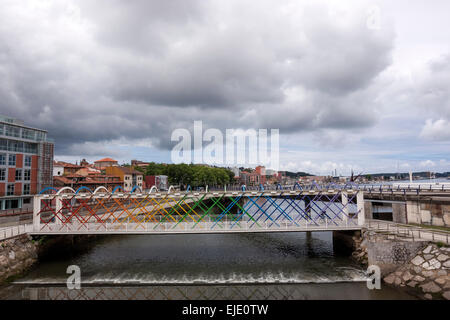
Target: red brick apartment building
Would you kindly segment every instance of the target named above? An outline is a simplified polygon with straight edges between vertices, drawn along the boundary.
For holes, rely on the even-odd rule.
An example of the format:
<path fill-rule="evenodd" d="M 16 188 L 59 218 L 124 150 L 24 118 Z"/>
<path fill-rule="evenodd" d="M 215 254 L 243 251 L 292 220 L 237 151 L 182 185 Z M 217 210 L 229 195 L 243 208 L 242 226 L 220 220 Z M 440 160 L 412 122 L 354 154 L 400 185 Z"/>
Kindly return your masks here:
<path fill-rule="evenodd" d="M 47 139 L 47 131 L 30 127 L 24 125 L 23 121 L 2 116 L 0 116 L 0 210 L 27 208 L 32 207 L 32 195 L 37 193 L 41 190 L 46 187 L 52 186 L 54 144 Z"/>

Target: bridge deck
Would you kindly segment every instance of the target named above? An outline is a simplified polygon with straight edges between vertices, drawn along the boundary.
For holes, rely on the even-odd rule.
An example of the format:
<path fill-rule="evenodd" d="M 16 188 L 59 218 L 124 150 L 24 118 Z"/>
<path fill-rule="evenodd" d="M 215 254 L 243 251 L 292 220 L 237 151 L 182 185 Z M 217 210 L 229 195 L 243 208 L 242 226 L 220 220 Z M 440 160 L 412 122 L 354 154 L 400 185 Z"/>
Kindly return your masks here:
<path fill-rule="evenodd" d="M 359 230 L 363 227 L 352 221 L 345 223 L 337 224 L 332 221 L 325 220 L 323 221 L 294 223 L 289 221 L 277 221 L 276 223 L 266 222 L 261 222 L 256 224 L 252 221 L 243 221 L 237 222 L 229 221 L 225 221 L 221 223 L 209 222 L 186 222 L 176 223 L 172 222 L 156 223 L 123 223 L 119 225 L 116 223 L 91 223 L 87 224 L 53 225 L 49 224 L 38 231 L 29 231 L 31 235 L 71 234 L 178 234 L 227 233 L 244 233 L 267 232 L 294 232 L 317 231 Z"/>

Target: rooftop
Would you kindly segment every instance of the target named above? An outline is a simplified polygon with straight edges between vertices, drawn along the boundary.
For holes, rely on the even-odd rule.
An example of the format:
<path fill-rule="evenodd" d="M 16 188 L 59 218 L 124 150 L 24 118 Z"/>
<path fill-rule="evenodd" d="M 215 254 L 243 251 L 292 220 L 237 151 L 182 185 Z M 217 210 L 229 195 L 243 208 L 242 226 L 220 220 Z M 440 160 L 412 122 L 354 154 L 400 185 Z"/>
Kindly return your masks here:
<path fill-rule="evenodd" d="M 69 167 L 76 168 L 81 168 L 84 166 L 74 164 L 61 161 L 54 161 L 53 164 L 55 166 Z"/>
<path fill-rule="evenodd" d="M 102 162 L 116 162 L 118 161 L 111 158 L 104 158 L 96 161 L 94 161 L 95 163 Z"/>

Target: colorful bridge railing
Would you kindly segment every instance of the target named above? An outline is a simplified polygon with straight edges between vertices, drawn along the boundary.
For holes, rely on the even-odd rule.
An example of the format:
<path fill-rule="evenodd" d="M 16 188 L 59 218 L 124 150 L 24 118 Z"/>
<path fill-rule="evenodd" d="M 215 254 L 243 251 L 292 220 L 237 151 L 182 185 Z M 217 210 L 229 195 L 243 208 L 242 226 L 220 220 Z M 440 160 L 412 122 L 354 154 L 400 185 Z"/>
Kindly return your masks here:
<path fill-rule="evenodd" d="M 170 187 L 169 192 L 156 192 L 152 189 L 150 193 L 125 193 L 107 192 L 99 187 L 94 193 L 87 190 L 75 190 L 62 189 L 52 194 L 41 194 L 34 197 L 33 234 L 134 233 L 209 233 L 232 232 L 252 232 L 360 229 L 364 224 L 364 207 L 363 192 L 355 190 L 333 190 L 281 190 L 237 191 L 173 192 Z"/>

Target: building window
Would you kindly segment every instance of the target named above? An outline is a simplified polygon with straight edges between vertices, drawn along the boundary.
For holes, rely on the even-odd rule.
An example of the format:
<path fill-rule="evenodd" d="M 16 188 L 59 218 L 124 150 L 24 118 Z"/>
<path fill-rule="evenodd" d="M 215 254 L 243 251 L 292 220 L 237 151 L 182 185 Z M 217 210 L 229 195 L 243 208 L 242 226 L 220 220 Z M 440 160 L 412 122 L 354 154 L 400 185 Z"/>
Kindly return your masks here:
<path fill-rule="evenodd" d="M 23 180 L 28 181 L 30 181 L 31 174 L 31 170 L 29 169 L 25 169 L 23 173 Z"/>
<path fill-rule="evenodd" d="M 6 150 L 8 149 L 7 146 L 8 144 L 6 139 L 0 139 L 0 150 L 8 151 Z"/>
<path fill-rule="evenodd" d="M 6 154 L 0 154 L 0 165 L 6 165 Z"/>
<path fill-rule="evenodd" d="M 7 136 L 16 137 L 20 137 L 20 128 L 12 126 L 5 126 L 5 135 Z"/>
<path fill-rule="evenodd" d="M 22 152 L 31 153 L 37 153 L 37 144 L 30 143 L 26 142 L 24 142 L 23 150 L 25 150 Z"/>
<path fill-rule="evenodd" d="M 10 140 L 8 143 L 8 151 L 19 152 L 23 152 L 24 146 L 23 147 L 23 142 L 19 141 Z"/>
<path fill-rule="evenodd" d="M 26 195 L 30 194 L 30 184 L 24 184 L 23 187 L 23 194 Z"/>
<path fill-rule="evenodd" d="M 34 140 L 35 138 L 35 132 L 32 130 L 26 129 L 22 129 L 22 138 L 27 139 Z"/>
<path fill-rule="evenodd" d="M 46 134 L 43 132 L 37 131 L 36 134 L 36 140 L 39 141 L 44 141 L 46 138 Z"/>
<path fill-rule="evenodd" d="M 22 169 L 16 169 L 15 176 L 15 180 L 18 181 L 22 180 Z"/>
<path fill-rule="evenodd" d="M 24 159 L 24 166 L 31 167 L 32 157 L 30 156 L 25 156 Z"/>
<path fill-rule="evenodd" d="M 16 164 L 16 155 L 14 154 L 9 154 L 8 163 L 9 166 L 15 166 Z"/>
<path fill-rule="evenodd" d="M 7 196 L 15 195 L 14 194 L 14 184 L 8 184 L 7 187 Z"/>
<path fill-rule="evenodd" d="M 0 170 L 0 181 L 5 181 L 6 179 L 6 170 L 7 169 L 3 168 L 1 169 Z"/>

